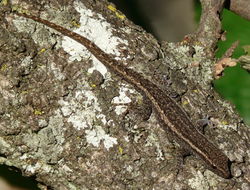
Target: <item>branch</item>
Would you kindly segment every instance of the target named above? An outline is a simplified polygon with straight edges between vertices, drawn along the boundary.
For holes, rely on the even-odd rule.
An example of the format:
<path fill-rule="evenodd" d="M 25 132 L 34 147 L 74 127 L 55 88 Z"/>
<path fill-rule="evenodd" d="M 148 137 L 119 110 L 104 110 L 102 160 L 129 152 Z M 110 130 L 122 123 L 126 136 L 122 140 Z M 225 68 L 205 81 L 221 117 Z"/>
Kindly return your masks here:
<path fill-rule="evenodd" d="M 212 58 L 214 55 L 214 51 L 217 43 L 221 36 L 221 25 L 220 14 L 223 8 L 223 7 L 225 0 L 201 0 L 202 10 L 202 12 L 199 26 L 196 33 L 195 40 L 199 42 L 207 49 L 208 53 Z"/>

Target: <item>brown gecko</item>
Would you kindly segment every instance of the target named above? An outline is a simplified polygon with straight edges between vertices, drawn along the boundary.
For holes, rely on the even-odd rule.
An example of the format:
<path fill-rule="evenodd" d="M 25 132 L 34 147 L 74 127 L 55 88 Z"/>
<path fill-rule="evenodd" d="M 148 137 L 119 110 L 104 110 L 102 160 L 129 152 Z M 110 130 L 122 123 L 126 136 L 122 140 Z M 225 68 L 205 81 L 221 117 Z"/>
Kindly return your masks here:
<path fill-rule="evenodd" d="M 138 91 L 147 97 L 150 101 L 155 111 L 160 124 L 164 129 L 172 134 L 175 138 L 177 142 L 185 148 L 199 156 L 203 160 L 204 160 L 207 167 L 212 171 L 218 175 L 224 178 L 231 178 L 230 168 L 230 161 L 226 155 L 211 142 L 201 133 L 199 132 L 189 118 L 189 117 L 179 104 L 169 96 L 153 83 L 138 73 L 116 62 L 119 62 L 99 48 L 96 44 L 82 36 L 65 28 L 53 23 L 35 16 L 19 13 L 14 13 L 20 16 L 28 18 L 43 24 L 61 33 L 62 34 L 71 38 L 83 45 L 101 62 L 113 72 L 120 75 L 124 79 L 129 83 L 133 85 Z"/>

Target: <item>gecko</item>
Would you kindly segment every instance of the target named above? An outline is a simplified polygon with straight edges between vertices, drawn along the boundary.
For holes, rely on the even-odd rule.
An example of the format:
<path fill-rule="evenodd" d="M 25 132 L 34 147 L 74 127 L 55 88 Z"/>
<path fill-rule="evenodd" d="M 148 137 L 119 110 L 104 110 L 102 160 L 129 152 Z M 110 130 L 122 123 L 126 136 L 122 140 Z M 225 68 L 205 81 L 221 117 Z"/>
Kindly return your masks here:
<path fill-rule="evenodd" d="M 48 27 L 53 29 L 64 35 L 69 37 L 86 47 L 90 53 L 91 53 L 112 72 L 119 75 L 123 79 L 130 84 L 134 86 L 136 90 L 146 97 L 150 102 L 156 114 L 159 123 L 162 128 L 173 136 L 177 143 L 178 143 L 186 150 L 197 155 L 199 157 L 204 161 L 206 167 L 219 176 L 226 179 L 231 178 L 230 165 L 231 163 L 228 157 L 199 131 L 192 122 L 188 115 L 178 103 L 155 84 L 137 72 L 121 64 L 110 55 L 101 50 L 95 43 L 80 35 L 63 27 L 49 21 L 36 16 L 15 12 L 16 15 L 30 19 L 43 24 Z"/>

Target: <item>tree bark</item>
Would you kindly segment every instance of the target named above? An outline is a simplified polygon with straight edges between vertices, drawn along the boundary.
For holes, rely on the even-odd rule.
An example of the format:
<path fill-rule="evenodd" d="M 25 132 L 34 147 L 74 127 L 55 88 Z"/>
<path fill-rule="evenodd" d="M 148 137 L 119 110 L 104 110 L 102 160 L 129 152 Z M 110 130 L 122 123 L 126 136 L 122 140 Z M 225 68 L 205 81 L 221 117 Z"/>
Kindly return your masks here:
<path fill-rule="evenodd" d="M 10 4 L 1 6 L 0 49 L 0 163 L 20 169 L 25 176 L 35 176 L 41 189 L 185 189 L 250 189 L 249 146 L 250 132 L 230 103 L 219 97 L 212 87 L 215 60 L 214 55 L 216 42 L 220 39 L 220 19 L 218 13 L 222 10 L 224 1 L 202 1 L 204 10 L 199 28 L 196 33 L 189 35 L 182 42 L 174 43 L 167 42 L 161 43 L 141 28 L 130 21 L 111 4 L 104 0 L 60 1 L 19 1 L 18 5 Z M 181 147 L 171 142 L 171 138 L 159 125 L 154 113 L 151 116 L 149 106 L 142 103 L 143 96 L 138 93 L 132 85 L 128 84 L 119 76 L 109 71 L 82 46 L 39 23 L 13 15 L 10 9 L 17 9 L 43 18 L 75 31 L 86 37 L 127 66 L 143 74 L 144 77 L 153 81 L 181 104 L 194 123 L 202 119 L 208 124 L 204 130 L 206 136 L 227 155 L 232 162 L 231 170 L 233 179 L 223 179 L 206 169 L 202 161 L 194 156 L 187 156 L 180 167 L 179 163 Z"/>

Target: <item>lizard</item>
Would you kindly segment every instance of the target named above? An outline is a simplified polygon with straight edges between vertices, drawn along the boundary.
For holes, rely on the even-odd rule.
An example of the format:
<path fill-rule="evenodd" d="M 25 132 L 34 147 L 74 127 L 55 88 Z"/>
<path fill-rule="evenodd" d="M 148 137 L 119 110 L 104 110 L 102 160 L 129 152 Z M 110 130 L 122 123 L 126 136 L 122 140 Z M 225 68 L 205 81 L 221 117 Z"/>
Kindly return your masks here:
<path fill-rule="evenodd" d="M 111 71 L 123 78 L 127 82 L 132 85 L 149 100 L 156 114 L 159 123 L 162 128 L 171 134 L 174 138 L 182 147 L 190 152 L 195 154 L 203 160 L 208 169 L 221 177 L 226 179 L 231 178 L 230 165 L 231 163 L 228 157 L 199 131 L 192 122 L 188 115 L 180 105 L 172 98 L 155 84 L 137 72 L 121 64 L 110 55 L 101 50 L 95 43 L 80 35 L 63 27 L 49 21 L 36 16 L 26 14 L 17 12 L 13 13 L 17 15 L 33 20 L 55 30 L 64 35 L 69 37 L 86 47 L 90 53 L 91 53 L 103 64 Z"/>

